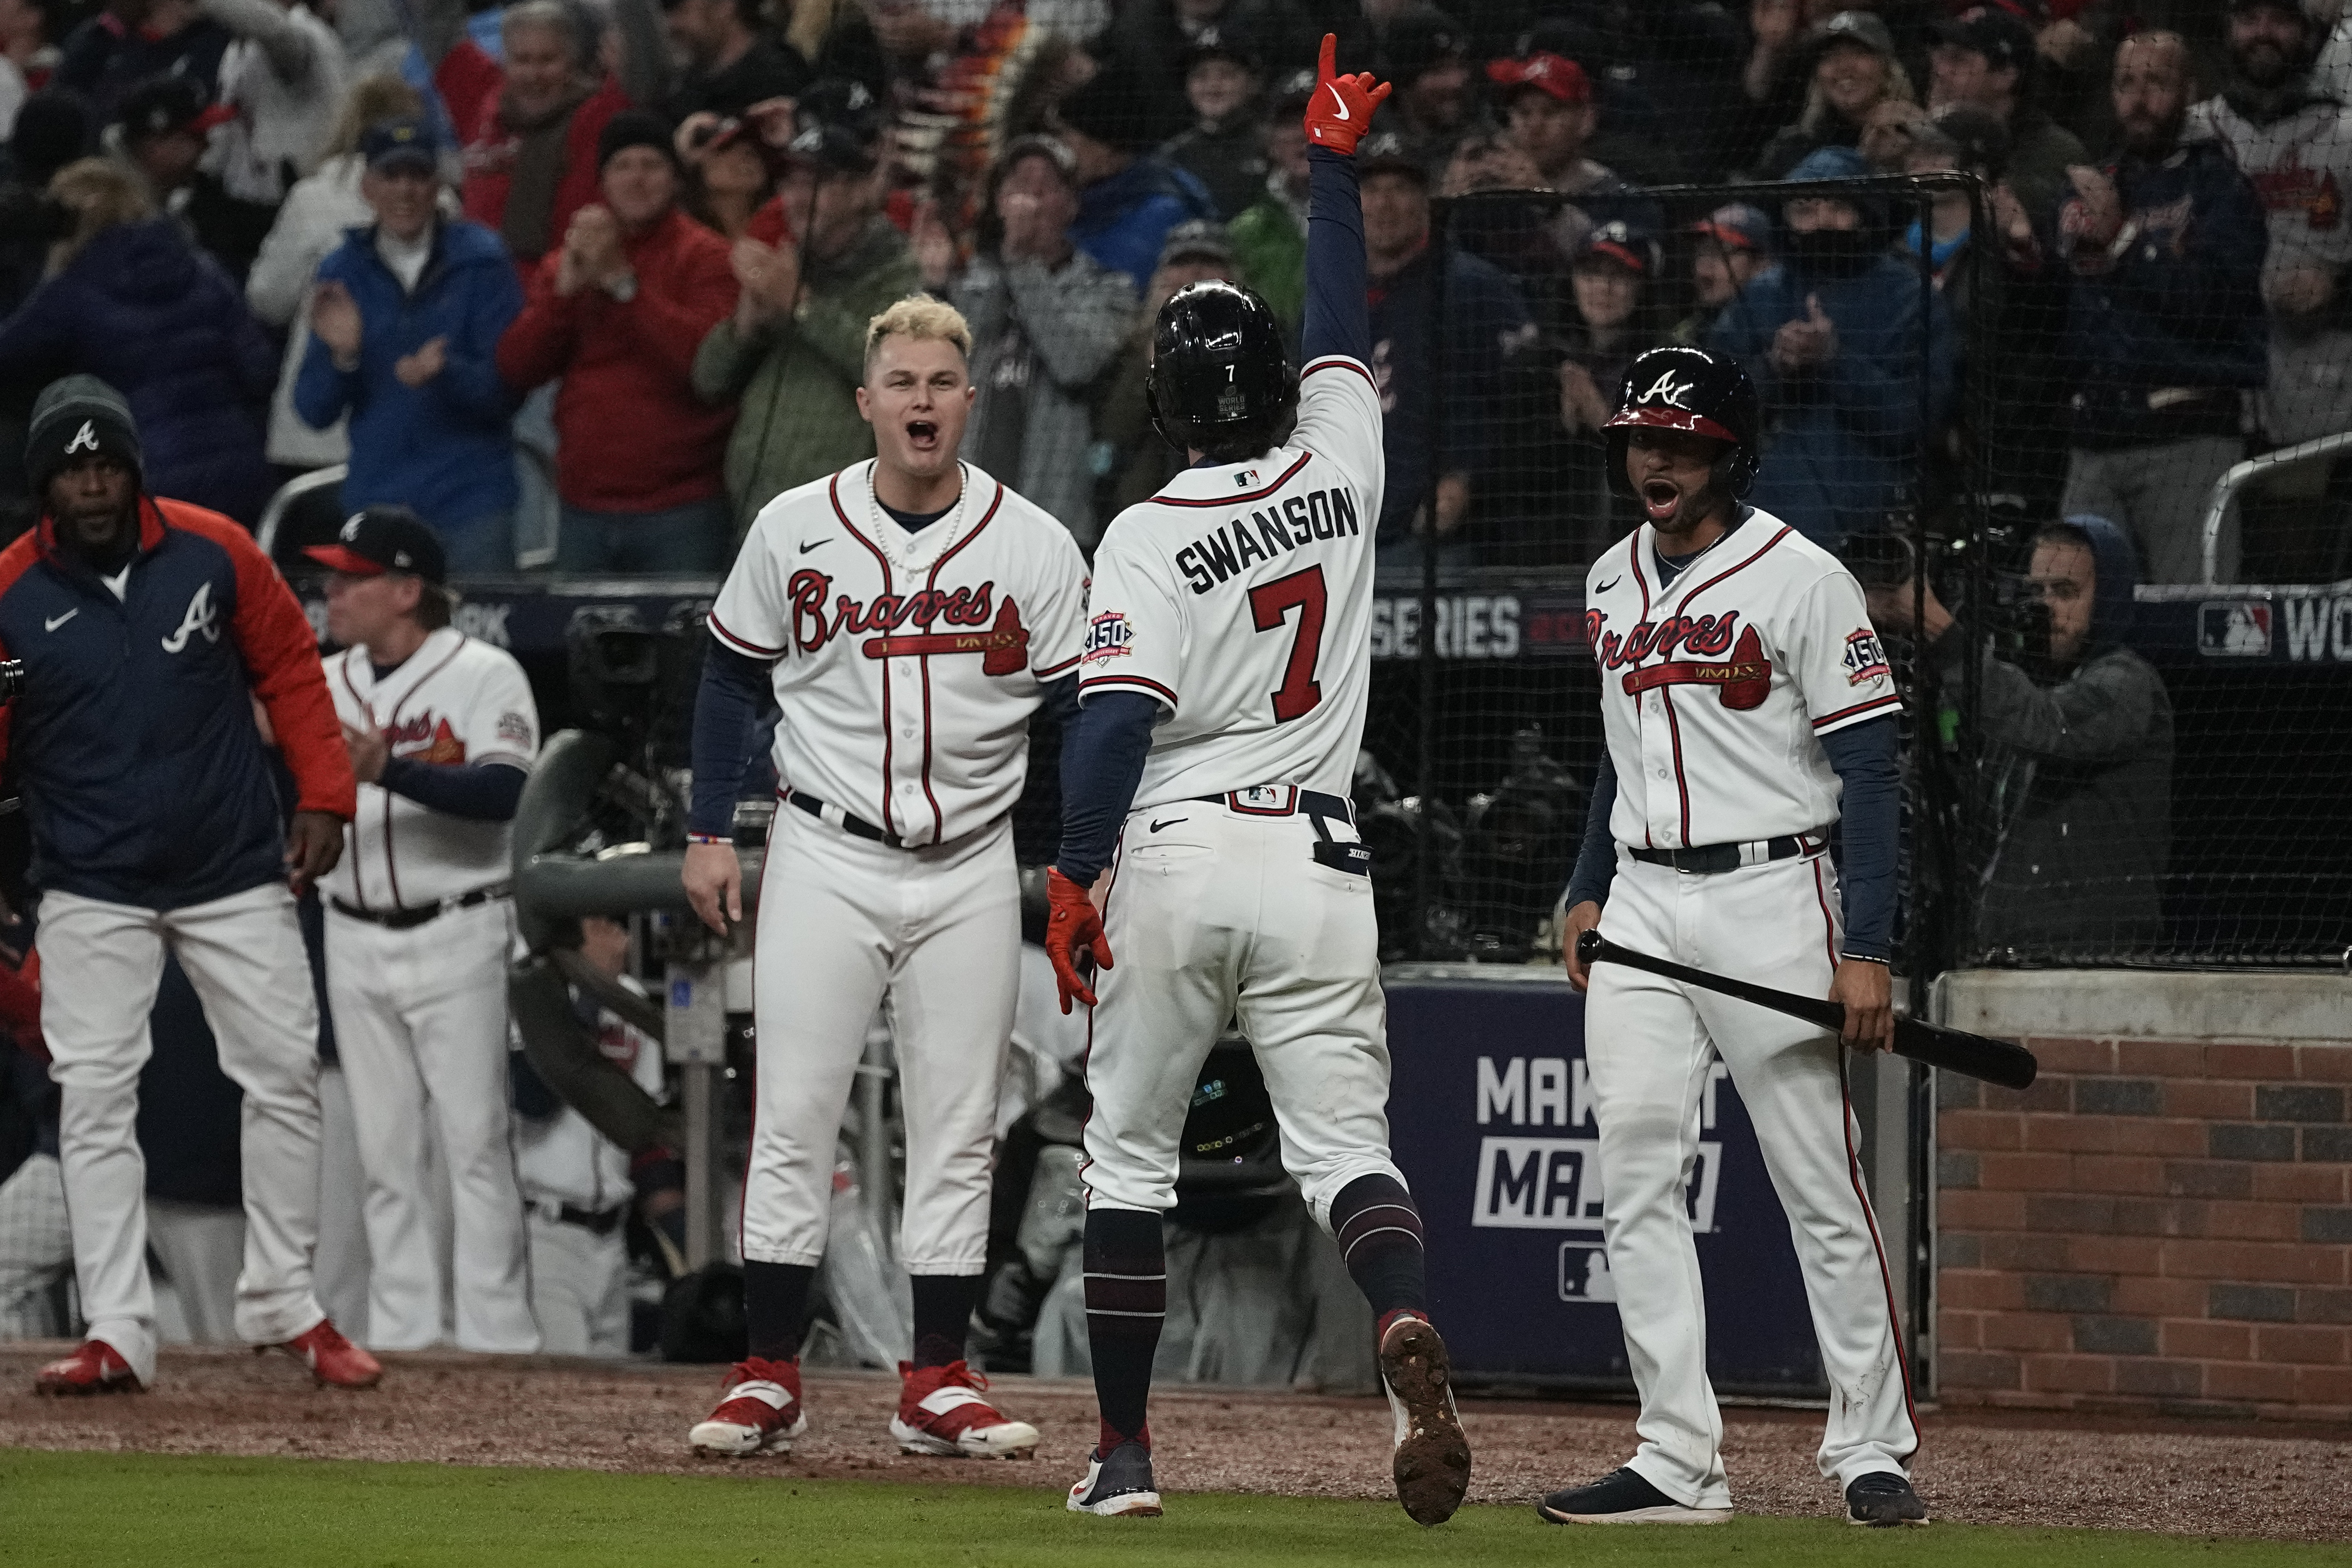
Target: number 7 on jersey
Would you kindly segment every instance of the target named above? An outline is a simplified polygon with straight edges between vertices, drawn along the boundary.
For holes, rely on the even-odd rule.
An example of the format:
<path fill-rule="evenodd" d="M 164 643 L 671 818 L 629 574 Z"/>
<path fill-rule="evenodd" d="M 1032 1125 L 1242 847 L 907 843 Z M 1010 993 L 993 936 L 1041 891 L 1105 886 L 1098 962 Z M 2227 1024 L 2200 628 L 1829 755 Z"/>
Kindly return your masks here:
<path fill-rule="evenodd" d="M 1326 616 L 1327 594 L 1322 567 L 1318 564 L 1256 586 L 1248 594 L 1255 628 L 1259 633 L 1279 629 L 1294 606 L 1301 613 L 1281 685 L 1270 696 L 1276 722 L 1288 722 L 1307 715 L 1321 701 L 1322 689 L 1314 677 Z"/>

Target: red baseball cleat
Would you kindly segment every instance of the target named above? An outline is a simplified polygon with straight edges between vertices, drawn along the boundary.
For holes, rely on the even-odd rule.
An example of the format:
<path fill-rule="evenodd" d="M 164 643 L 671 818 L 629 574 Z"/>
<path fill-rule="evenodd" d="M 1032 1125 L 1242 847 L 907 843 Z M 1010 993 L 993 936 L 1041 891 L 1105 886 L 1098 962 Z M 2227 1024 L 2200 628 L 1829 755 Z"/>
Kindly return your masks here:
<path fill-rule="evenodd" d="M 947 1366 L 920 1368 L 901 1363 L 902 1392 L 898 1412 L 890 1424 L 891 1434 L 905 1453 L 952 1457 L 1031 1457 L 1040 1439 L 1036 1428 L 1026 1423 L 1009 1420 L 974 1391 L 987 1387 L 986 1380 L 960 1360 Z"/>
<path fill-rule="evenodd" d="M 357 1389 L 373 1387 L 382 1379 L 383 1366 L 369 1352 L 350 1342 L 329 1321 L 324 1319 L 297 1338 L 272 1347 L 304 1363 L 319 1384 Z"/>
<path fill-rule="evenodd" d="M 806 1429 L 807 1422 L 800 1394 L 800 1369 L 796 1360 L 782 1362 L 754 1357 L 734 1364 L 722 1384 L 722 1401 L 708 1418 L 692 1427 L 688 1441 L 694 1453 L 706 1456 L 741 1457 L 762 1453 L 789 1454 L 793 1440 Z"/>
<path fill-rule="evenodd" d="M 127 1361 L 111 1345 L 93 1338 L 85 1342 L 70 1355 L 42 1367 L 36 1376 L 36 1393 L 55 1395 L 78 1395 L 113 1392 L 144 1392 L 144 1387 Z"/>

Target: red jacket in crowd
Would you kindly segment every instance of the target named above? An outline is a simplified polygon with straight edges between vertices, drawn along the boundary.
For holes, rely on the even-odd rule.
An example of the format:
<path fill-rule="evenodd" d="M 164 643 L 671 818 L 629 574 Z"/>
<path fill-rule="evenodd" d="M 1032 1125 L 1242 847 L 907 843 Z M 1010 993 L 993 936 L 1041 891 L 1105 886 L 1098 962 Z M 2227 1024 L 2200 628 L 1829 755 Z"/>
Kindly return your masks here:
<path fill-rule="evenodd" d="M 545 256 L 530 281 L 527 304 L 499 342 L 496 359 L 503 379 L 520 391 L 562 376 L 554 411 L 558 435 L 557 489 L 564 503 L 591 510 L 638 512 L 670 509 L 718 495 L 723 488 L 723 457 L 735 410 L 704 404 L 690 384 L 694 355 L 706 334 L 735 308 L 737 294 L 727 240 L 675 208 L 624 245 L 637 287 L 625 303 L 592 284 L 565 298 L 556 291 L 561 249 Z"/>
<path fill-rule="evenodd" d="M 599 139 L 605 125 L 630 102 L 616 80 L 608 75 L 597 90 L 576 107 L 565 132 L 565 160 L 548 227 L 548 256 L 559 250 L 573 214 L 600 197 Z M 463 153 L 464 174 L 460 194 L 465 216 L 503 235 L 505 213 L 512 184 L 513 163 L 521 140 L 499 121 L 500 92 L 481 93 L 481 83 L 472 82 L 466 90 L 479 94 L 479 120 Z M 526 277 L 538 257 L 518 255 L 517 261 Z"/>

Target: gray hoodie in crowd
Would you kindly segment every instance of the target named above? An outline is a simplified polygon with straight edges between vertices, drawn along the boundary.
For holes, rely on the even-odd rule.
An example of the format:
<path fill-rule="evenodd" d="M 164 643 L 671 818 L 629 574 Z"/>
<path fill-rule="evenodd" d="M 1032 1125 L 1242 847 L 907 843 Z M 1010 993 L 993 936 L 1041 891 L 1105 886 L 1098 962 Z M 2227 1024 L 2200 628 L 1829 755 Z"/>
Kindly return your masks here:
<path fill-rule="evenodd" d="M 1981 653 L 1980 731 L 1989 744 L 1994 838 L 1972 854 L 1981 898 L 1969 959 L 1979 962 L 2095 962 L 2102 956 L 2151 947 L 2162 940 L 2161 891 L 2169 848 L 2170 782 L 2174 745 L 2171 705 L 2159 673 L 2121 641 L 2130 626 L 2137 575 L 2128 537 L 2105 518 L 2079 514 L 2066 520 L 2090 538 L 2095 563 L 2093 617 L 2080 658 L 2049 685 L 1987 651 Z M 1930 647 L 1949 692 L 1959 691 L 1969 639 L 1957 626 Z"/>

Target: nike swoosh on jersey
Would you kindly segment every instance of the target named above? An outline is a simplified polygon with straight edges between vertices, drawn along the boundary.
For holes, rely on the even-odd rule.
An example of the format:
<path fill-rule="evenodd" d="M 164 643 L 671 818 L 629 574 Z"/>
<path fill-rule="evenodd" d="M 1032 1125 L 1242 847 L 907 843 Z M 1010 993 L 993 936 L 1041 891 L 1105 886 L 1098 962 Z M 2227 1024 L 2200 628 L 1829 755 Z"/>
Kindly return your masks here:
<path fill-rule="evenodd" d="M 1614 588 L 1622 580 L 1622 574 L 1596 586 L 1595 592 L 1605 592 Z"/>
<path fill-rule="evenodd" d="M 79 614 L 79 607 L 68 610 L 57 617 L 45 619 L 44 626 L 45 631 L 53 632 Z"/>
<path fill-rule="evenodd" d="M 804 542 L 801 544 L 799 552 L 804 554 L 830 541 L 820 539 L 815 541 Z"/>
<path fill-rule="evenodd" d="M 1167 827 L 1181 824 L 1189 820 L 1188 818 L 1176 818 L 1164 821 L 1154 821 L 1150 824 L 1150 830 L 1153 832 L 1160 831 Z"/>

